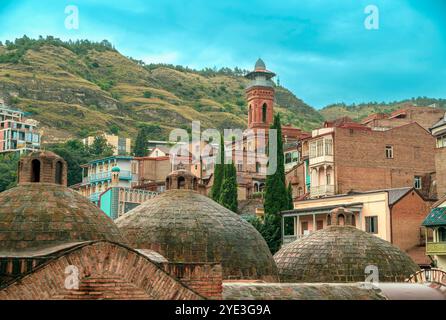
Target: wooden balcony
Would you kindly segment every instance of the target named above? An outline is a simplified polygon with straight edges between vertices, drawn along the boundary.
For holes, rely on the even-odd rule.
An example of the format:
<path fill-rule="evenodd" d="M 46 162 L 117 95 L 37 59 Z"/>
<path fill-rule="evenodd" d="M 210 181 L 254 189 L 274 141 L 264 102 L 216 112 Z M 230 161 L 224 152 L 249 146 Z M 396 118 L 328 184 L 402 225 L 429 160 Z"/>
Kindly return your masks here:
<path fill-rule="evenodd" d="M 426 253 L 429 255 L 446 255 L 446 242 L 428 242 L 426 246 Z"/>

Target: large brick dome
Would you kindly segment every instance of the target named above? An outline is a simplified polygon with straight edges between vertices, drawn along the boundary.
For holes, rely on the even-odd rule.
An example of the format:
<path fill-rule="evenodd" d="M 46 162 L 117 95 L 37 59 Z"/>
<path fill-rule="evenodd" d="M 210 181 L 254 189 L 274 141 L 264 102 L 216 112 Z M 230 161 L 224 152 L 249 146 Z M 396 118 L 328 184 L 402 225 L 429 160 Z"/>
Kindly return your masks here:
<path fill-rule="evenodd" d="M 190 174 L 183 172 L 174 172 L 167 178 L 167 186 L 172 189 L 144 203 L 115 221 L 122 233 L 135 249 L 152 249 L 162 254 L 171 262 L 181 263 L 204 262 L 221 262 L 223 271 L 223 278 L 228 279 L 262 279 L 268 281 L 277 281 L 277 268 L 265 241 L 255 228 L 236 214 L 220 205 L 209 198 L 193 190 L 194 180 Z M 181 189 L 174 189 L 176 185 Z"/>
<path fill-rule="evenodd" d="M 31 153 L 20 160 L 18 168 L 18 176 L 19 186 L 4 192 L 0 193 L 0 253 L 7 255 L 27 251 L 31 249 L 37 250 L 68 243 L 97 240 L 107 240 L 120 243 L 126 243 L 115 224 L 103 212 L 87 199 L 78 193 L 66 187 L 67 179 L 67 164 L 60 156 L 48 151 L 39 151 Z"/>
<path fill-rule="evenodd" d="M 388 242 L 382 239 L 351 226 L 332 225 L 322 230 L 317 231 L 303 238 L 297 240 L 285 246 L 275 254 L 274 258 L 278 267 L 281 282 L 360 282 L 365 281 L 365 268 L 370 265 L 378 267 L 379 282 L 402 282 L 412 274 L 420 270 L 418 266 L 403 252 Z"/>
<path fill-rule="evenodd" d="M 0 249 L 1 253 L 10 252 L 15 252 L 32 248 L 38 249 L 66 243 L 95 240 L 107 240 L 120 243 L 125 243 L 118 229 L 111 219 L 109 218 L 91 202 L 81 195 L 67 187 L 55 184 L 37 183 L 24 183 L 15 188 L 0 193 Z"/>

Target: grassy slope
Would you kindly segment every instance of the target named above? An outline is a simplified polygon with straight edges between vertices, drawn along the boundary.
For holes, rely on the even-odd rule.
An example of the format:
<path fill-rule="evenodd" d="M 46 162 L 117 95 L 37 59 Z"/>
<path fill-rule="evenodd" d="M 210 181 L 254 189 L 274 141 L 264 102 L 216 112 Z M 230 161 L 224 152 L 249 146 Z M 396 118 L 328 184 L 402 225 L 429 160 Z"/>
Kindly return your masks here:
<path fill-rule="evenodd" d="M 111 125 L 118 126 L 122 134 L 135 138 L 139 124 L 150 124 L 160 129 L 154 131 L 152 138 L 166 138 L 170 130 L 177 127 L 189 129 L 192 120 L 200 120 L 203 128 L 216 127 L 220 129 L 231 127 L 242 128 L 246 127 L 247 113 L 244 97 L 244 89 L 246 82 L 245 78 L 221 75 L 207 77 L 191 72 L 183 72 L 165 67 L 159 67 L 150 71 L 115 51 L 101 51 L 91 50 L 86 54 L 77 54 L 63 47 L 46 45 L 38 49 L 28 50 L 19 64 L 5 63 L 0 65 L 0 98 L 4 98 L 8 103 L 29 113 L 31 117 L 40 121 L 44 129 L 44 139 L 48 142 L 80 136 L 99 130 L 108 130 Z M 318 112 L 298 99 L 284 87 L 277 87 L 277 110 L 283 114 L 284 120 L 308 130 L 320 124 L 322 118 Z M 5 48 L 0 46 L 0 54 L 5 53 Z"/>

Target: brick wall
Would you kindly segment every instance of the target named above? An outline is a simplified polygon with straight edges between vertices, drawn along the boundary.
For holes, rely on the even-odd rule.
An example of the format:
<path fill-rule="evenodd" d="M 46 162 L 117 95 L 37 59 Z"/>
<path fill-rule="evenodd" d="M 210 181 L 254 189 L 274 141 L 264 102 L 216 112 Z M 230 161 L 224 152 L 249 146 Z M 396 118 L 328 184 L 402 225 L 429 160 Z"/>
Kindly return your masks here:
<path fill-rule="evenodd" d="M 50 262 L 7 287 L 0 290 L 0 300 L 12 299 L 25 300 L 60 299 L 160 299 L 164 300 L 189 299 L 203 299 L 200 296 L 187 288 L 156 265 L 143 256 L 122 246 L 107 242 L 98 242 L 79 247 Z M 72 265 L 78 267 L 80 283 L 78 290 L 74 289 L 69 290 L 65 289 L 66 267 Z"/>
<path fill-rule="evenodd" d="M 417 124 L 413 123 L 405 126 L 396 128 L 386 131 L 371 131 L 336 128 L 334 140 L 335 168 L 336 193 L 345 193 L 352 189 L 359 191 L 387 188 L 408 187 L 413 186 L 414 176 L 418 175 L 423 177 L 423 191 L 429 190 L 430 174 L 435 171 L 434 153 L 435 139 L 425 130 Z M 387 144 L 393 146 L 393 159 L 386 159 L 385 148 Z"/>
<path fill-rule="evenodd" d="M 193 263 L 186 264 L 180 263 L 170 263 L 165 265 L 165 271 L 176 277 L 187 286 L 208 299 L 222 299 L 222 270 L 221 265 L 216 263 L 212 264 L 198 263 L 193 264 Z"/>
<path fill-rule="evenodd" d="M 391 220 L 392 236 L 391 234 L 392 243 L 403 251 L 406 251 L 416 246 L 422 245 L 421 236 L 424 232 L 421 234 L 421 224 L 430 210 L 431 202 L 424 200 L 416 191 L 412 191 L 395 203 L 391 209 Z"/>
<path fill-rule="evenodd" d="M 437 192 L 438 198 L 440 198 L 446 194 L 446 148 L 438 148 L 436 149 L 435 150 L 435 160 L 436 172 Z"/>

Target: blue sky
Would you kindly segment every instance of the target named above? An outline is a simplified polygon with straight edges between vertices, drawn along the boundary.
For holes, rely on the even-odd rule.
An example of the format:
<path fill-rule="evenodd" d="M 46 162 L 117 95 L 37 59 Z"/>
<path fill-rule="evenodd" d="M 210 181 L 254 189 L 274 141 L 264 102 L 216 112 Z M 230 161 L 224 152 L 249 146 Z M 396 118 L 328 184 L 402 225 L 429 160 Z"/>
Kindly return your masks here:
<path fill-rule="evenodd" d="M 32 37 L 51 35 L 65 39 L 110 40 L 124 55 L 150 62 L 163 62 L 189 66 L 193 68 L 235 66 L 251 69 L 256 59 L 262 57 L 270 70 L 277 72 L 282 84 L 312 106 L 319 108 L 334 102 L 357 103 L 371 101 L 391 101 L 418 96 L 446 98 L 446 0 L 302 0 L 298 1 L 264 0 L 257 1 L 229 0 L 128 0 L 124 1 L 102 0 L 0 0 L 0 41 L 11 40 L 24 34 Z M 364 27 L 365 7 L 371 4 L 376 5 L 379 10 L 379 30 L 368 30 Z M 79 30 L 69 30 L 64 27 L 66 5 L 76 5 L 79 10 Z"/>

